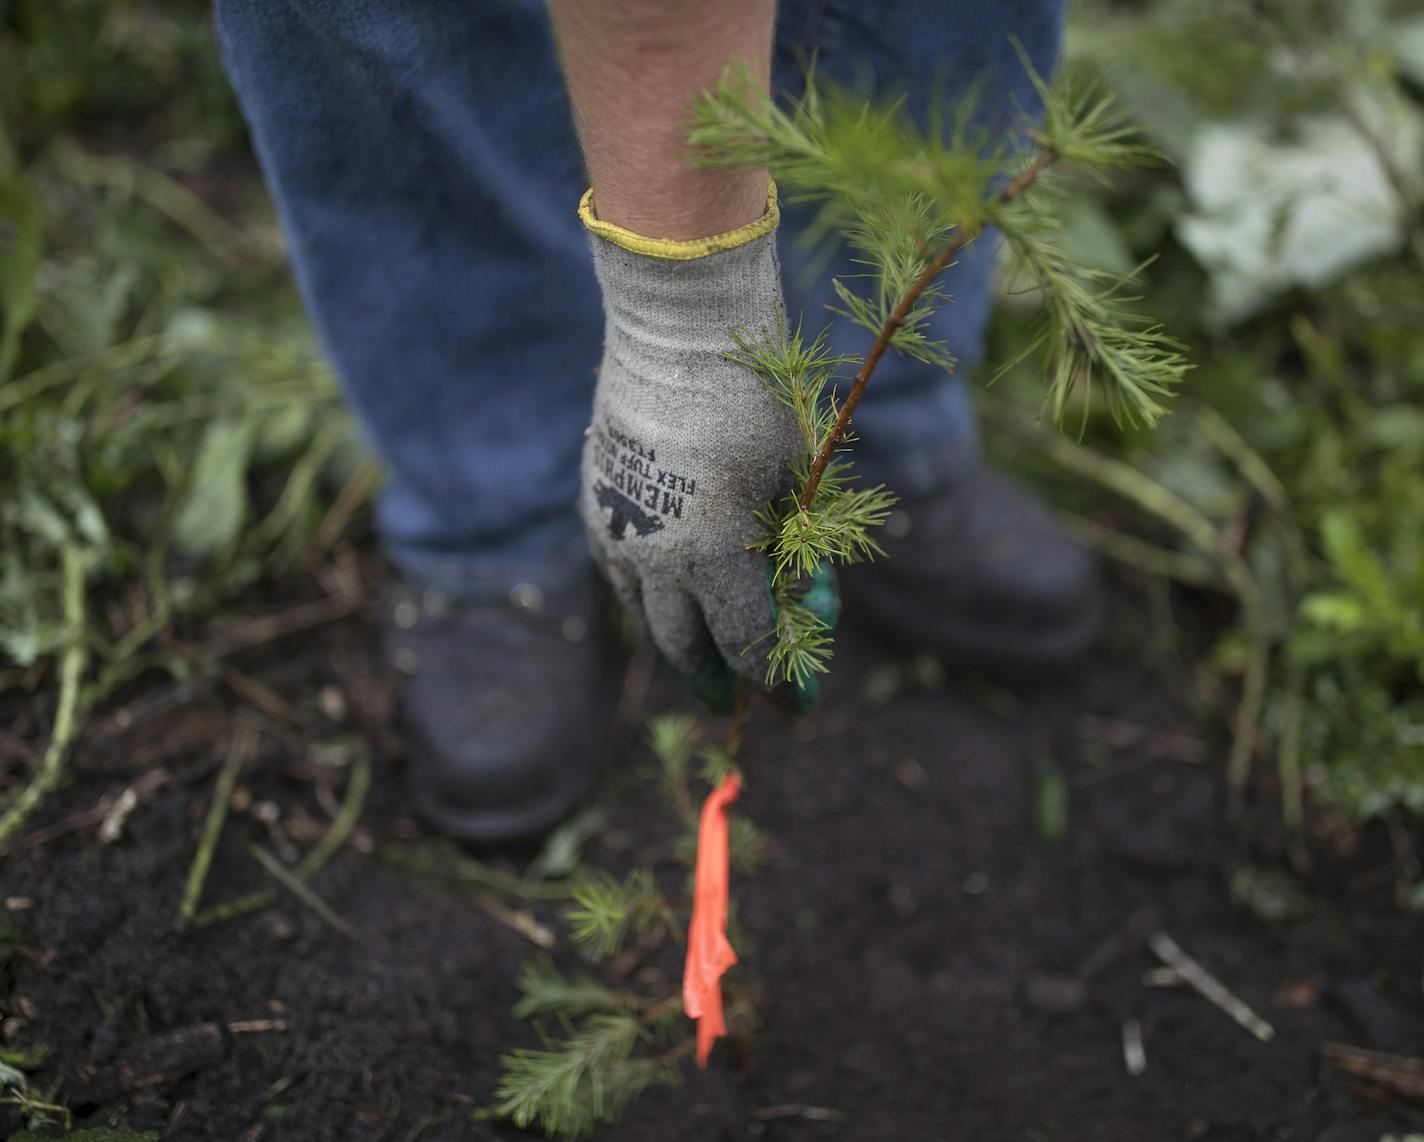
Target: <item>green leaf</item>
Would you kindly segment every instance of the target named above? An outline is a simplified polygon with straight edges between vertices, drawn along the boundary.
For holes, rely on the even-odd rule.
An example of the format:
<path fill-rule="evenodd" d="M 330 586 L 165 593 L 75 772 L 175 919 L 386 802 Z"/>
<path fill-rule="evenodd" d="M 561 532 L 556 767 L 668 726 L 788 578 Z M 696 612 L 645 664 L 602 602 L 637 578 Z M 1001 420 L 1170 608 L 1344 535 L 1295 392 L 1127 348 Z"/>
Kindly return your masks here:
<path fill-rule="evenodd" d="M 119 336 L 120 324 L 138 283 L 138 269 L 130 264 L 117 268 L 101 282 L 83 280 L 48 290 L 40 316 L 41 323 L 66 356 L 79 356 L 98 352 L 113 345 Z"/>
<path fill-rule="evenodd" d="M 12 1089 L 24 1094 L 28 1089 L 28 1080 L 22 1071 L 4 1062 L 0 1062 L 0 1089 Z"/>
<path fill-rule="evenodd" d="M 22 1071 L 32 1071 L 40 1067 L 51 1054 L 51 1049 L 48 1045 L 37 1044 L 24 1048 L 0 1050 L 0 1063 Z"/>
<path fill-rule="evenodd" d="M 173 537 L 176 548 L 190 554 L 208 554 L 232 544 L 239 535 L 248 512 L 249 501 L 246 478 L 254 440 L 255 420 L 245 417 L 220 420 L 209 426 L 200 445 L 192 476 L 175 519 Z"/>
<path fill-rule="evenodd" d="M 260 436 L 255 446 L 255 457 L 259 462 L 268 463 L 286 459 L 296 453 L 300 448 L 311 440 L 318 417 L 318 410 L 314 403 L 294 402 L 264 418 Z"/>

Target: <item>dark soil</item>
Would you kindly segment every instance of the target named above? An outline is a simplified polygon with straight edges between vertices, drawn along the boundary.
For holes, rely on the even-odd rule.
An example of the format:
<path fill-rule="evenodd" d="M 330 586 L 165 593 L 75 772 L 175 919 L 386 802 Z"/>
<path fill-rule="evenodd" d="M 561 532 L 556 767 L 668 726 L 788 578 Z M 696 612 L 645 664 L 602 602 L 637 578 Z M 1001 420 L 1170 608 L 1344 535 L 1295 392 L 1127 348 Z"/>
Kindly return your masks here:
<path fill-rule="evenodd" d="M 847 630 L 821 713 L 794 723 L 759 709 L 750 734 L 744 812 L 774 840 L 764 873 L 734 883 L 743 934 L 736 977 L 761 987 L 763 1026 L 751 1044 L 724 1046 L 682 1088 L 649 1092 L 603 1137 L 631 1142 L 691 1139 L 1297 1139 L 1350 1142 L 1424 1126 L 1420 1111 L 1321 1062 L 1324 1041 L 1420 1054 L 1420 919 L 1397 908 L 1390 849 L 1368 833 L 1355 853 L 1321 852 L 1306 918 L 1271 925 L 1233 902 L 1227 879 L 1244 858 L 1222 822 L 1218 742 L 1203 745 L 1180 700 L 1184 668 L 1145 656 L 1140 625 L 1122 604 L 1107 645 L 1066 684 L 1019 697 L 955 677 L 888 684 L 895 658 Z M 510 1013 L 516 969 L 534 946 L 459 890 L 411 882 L 376 859 L 375 846 L 421 835 L 403 796 L 398 745 L 379 729 L 390 692 L 375 670 L 369 619 L 359 614 L 236 657 L 242 676 L 129 696 L 128 721 L 101 713 L 88 722 L 70 785 L 30 825 L 38 838 L 4 862 L 2 915 L 23 944 L 0 973 L 6 1045 L 53 1048 L 36 1078 L 87 1125 L 121 1124 L 176 1139 L 425 1140 L 521 1137 L 473 1112 L 488 1104 L 502 1049 L 536 1040 Z M 263 730 L 208 882 L 205 903 L 267 885 L 241 842 L 311 844 L 344 780 L 329 762 L 366 743 L 376 751 L 377 781 L 354 841 L 312 885 L 355 933 L 346 936 L 289 896 L 257 915 L 178 935 L 173 922 L 216 770 L 238 717 L 257 717 Z M 1190 989 L 1146 986 L 1148 933 L 1164 929 L 1276 1028 L 1263 1044 Z M 612 825 L 590 844 L 589 858 L 616 870 L 667 851 L 667 823 L 653 792 L 639 785 L 611 801 Z M 118 841 L 101 845 L 81 813 L 160 767 L 172 782 L 141 800 Z M 1052 844 L 1033 825 L 1037 774 L 1059 771 L 1070 789 L 1067 835 Z M 632 974 L 650 993 L 672 987 L 679 959 L 670 947 Z M 1135 1078 L 1123 1066 L 1122 1025 L 1139 1021 L 1148 1066 Z M 675 683 L 657 680 L 648 708 L 682 705 Z M 646 749 L 631 746 L 620 766 L 647 765 Z M 558 927 L 559 909 L 535 904 L 535 916 Z M 528 855 L 491 855 L 517 872 Z"/>

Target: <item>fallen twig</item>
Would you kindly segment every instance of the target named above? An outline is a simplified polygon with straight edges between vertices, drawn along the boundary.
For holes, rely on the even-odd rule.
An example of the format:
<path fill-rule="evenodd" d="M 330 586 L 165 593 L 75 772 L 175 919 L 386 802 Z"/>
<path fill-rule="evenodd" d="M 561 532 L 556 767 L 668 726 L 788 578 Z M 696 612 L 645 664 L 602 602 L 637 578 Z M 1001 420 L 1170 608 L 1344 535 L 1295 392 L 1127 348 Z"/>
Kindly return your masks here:
<path fill-rule="evenodd" d="M 488 890 L 513 899 L 563 901 L 572 898 L 572 885 L 566 881 L 555 882 L 530 880 L 498 869 L 460 853 L 450 846 L 438 842 L 434 844 L 416 842 L 412 844 L 384 844 L 378 851 L 378 858 L 385 864 L 406 875 L 460 884 Z"/>
<path fill-rule="evenodd" d="M 325 598 L 293 606 L 278 613 L 246 620 L 213 638 L 203 649 L 200 658 L 210 663 L 242 651 L 346 617 L 362 607 L 367 600 L 359 596 Z"/>
<path fill-rule="evenodd" d="M 551 949 L 556 942 L 554 934 L 548 927 L 540 923 L 526 909 L 512 909 L 494 897 L 477 891 L 471 891 L 469 895 L 472 901 L 494 919 L 515 931 L 542 949 Z"/>
<path fill-rule="evenodd" d="M 1138 947 L 1144 936 L 1160 922 L 1154 909 L 1147 907 L 1139 907 L 1130 914 L 1111 932 L 1104 937 L 1084 958 L 1073 976 L 1086 984 L 1129 951 Z"/>
<path fill-rule="evenodd" d="M 309 566 L 317 564 L 336 543 L 349 525 L 351 518 L 378 486 L 383 474 L 383 467 L 371 457 L 361 461 L 341 489 L 318 527 L 307 556 Z"/>
<path fill-rule="evenodd" d="M 1140 1022 L 1135 1019 L 1124 1021 L 1121 1029 L 1124 1064 L 1128 1074 L 1137 1077 L 1145 1071 L 1147 1063 L 1143 1041 Z"/>
<path fill-rule="evenodd" d="M 62 1116 L 66 1131 L 73 1125 L 73 1113 L 66 1107 L 29 1097 L 27 1091 L 16 1089 L 0 1098 L 0 1104 L 18 1107 L 30 1116 L 40 1112 Z"/>
<path fill-rule="evenodd" d="M 225 820 L 238 774 L 249 759 L 256 745 L 257 736 L 255 724 L 245 718 L 240 720 L 218 778 L 198 848 L 189 871 L 179 911 L 179 928 L 188 927 L 195 920 L 204 884 Z"/>
<path fill-rule="evenodd" d="M 1392 1055 L 1328 1041 L 1320 1046 L 1322 1057 L 1346 1073 L 1369 1082 L 1392 1093 L 1418 1100 L 1424 1100 L 1424 1059 Z"/>
<path fill-rule="evenodd" d="M 751 1116 L 754 1121 L 763 1122 L 789 1118 L 799 1118 L 811 1121 L 838 1122 L 846 1118 L 845 1112 L 831 1108 L 792 1103 L 765 1107 L 754 1111 Z"/>
<path fill-rule="evenodd" d="M 345 797 L 339 814 L 323 836 L 291 872 L 292 876 L 304 884 L 321 871 L 349 837 L 360 816 L 371 779 L 371 765 L 369 757 L 359 755 L 354 762 Z M 248 894 L 208 908 L 194 916 L 191 922 L 192 927 L 202 927 L 246 915 L 269 907 L 277 901 L 277 893 L 265 890 Z"/>
<path fill-rule="evenodd" d="M 1271 1040 L 1274 1035 L 1274 1028 L 1257 1014 L 1194 959 L 1185 953 L 1173 938 L 1162 930 L 1149 936 L 1148 943 L 1151 950 L 1180 976 L 1183 981 L 1216 1006 L 1246 1030 L 1263 1042 Z"/>
<path fill-rule="evenodd" d="M 288 1027 L 288 1021 L 280 1019 L 255 1019 L 234 1021 L 226 1023 L 226 1031 L 234 1034 L 275 1032 L 286 1031 Z"/>
<path fill-rule="evenodd" d="M 221 678 L 237 697 L 274 721 L 291 726 L 300 726 L 303 719 L 297 709 L 263 682 L 231 666 L 223 666 L 220 671 Z"/>
<path fill-rule="evenodd" d="M 194 668 L 190 676 L 142 697 L 95 722 L 87 740 L 101 742 L 132 731 L 142 723 L 190 704 L 224 678 L 223 660 L 240 652 L 341 619 L 360 609 L 365 600 L 361 595 L 351 594 L 299 604 L 281 612 L 243 621 L 216 635 L 201 647 L 173 645 L 174 654 Z"/>
<path fill-rule="evenodd" d="M 99 825 L 98 836 L 101 843 L 106 845 L 115 843 L 122 835 L 125 824 L 138 804 L 139 798 L 134 786 L 130 785 L 125 788 L 114 801 L 112 805 L 104 815 Z"/>
<path fill-rule="evenodd" d="M 102 829 L 105 823 L 131 792 L 134 796 L 135 805 L 172 782 L 172 776 L 166 769 L 154 769 L 146 772 L 117 796 L 104 795 L 91 807 L 70 815 L 53 824 L 26 834 L 16 845 L 26 849 L 37 848 L 57 838 L 99 825 Z"/>
<path fill-rule="evenodd" d="M 351 925 L 340 916 L 317 894 L 274 856 L 258 845 L 250 844 L 245 847 L 249 854 L 275 879 L 326 923 L 346 936 L 354 938 L 355 932 Z"/>

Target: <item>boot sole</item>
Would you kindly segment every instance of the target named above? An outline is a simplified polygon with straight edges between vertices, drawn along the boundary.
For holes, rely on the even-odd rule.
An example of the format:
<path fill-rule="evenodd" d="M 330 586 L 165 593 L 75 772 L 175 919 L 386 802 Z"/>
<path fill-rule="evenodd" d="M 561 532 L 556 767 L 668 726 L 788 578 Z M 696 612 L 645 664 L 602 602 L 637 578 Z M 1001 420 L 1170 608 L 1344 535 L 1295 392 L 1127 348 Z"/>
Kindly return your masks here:
<path fill-rule="evenodd" d="M 526 839 L 546 831 L 567 816 L 585 800 L 595 784 L 593 774 L 581 786 L 564 789 L 544 800 L 526 805 L 502 808 L 470 809 L 454 808 L 423 788 L 412 773 L 409 787 L 413 806 L 421 817 L 445 834 L 466 842 L 489 844 Z"/>

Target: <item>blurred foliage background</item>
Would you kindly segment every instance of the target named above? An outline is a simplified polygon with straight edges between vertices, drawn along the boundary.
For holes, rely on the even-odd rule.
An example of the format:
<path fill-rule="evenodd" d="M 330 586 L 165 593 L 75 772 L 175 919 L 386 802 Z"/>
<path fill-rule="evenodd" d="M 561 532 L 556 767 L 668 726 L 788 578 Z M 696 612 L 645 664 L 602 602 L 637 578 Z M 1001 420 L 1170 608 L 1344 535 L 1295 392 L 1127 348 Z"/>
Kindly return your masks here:
<path fill-rule="evenodd" d="M 983 400 L 990 441 L 1025 472 L 1042 475 L 1079 535 L 1144 576 L 1163 613 L 1159 642 L 1168 654 L 1207 647 L 1191 677 L 1203 717 L 1229 734 L 1233 787 L 1243 796 L 1252 767 L 1296 834 L 1424 809 L 1424 112 L 1424 4 L 1366 0 L 1076 0 L 1064 66 L 1103 75 L 1171 164 L 1108 186 L 1078 185 L 1063 240 L 1081 261 L 1126 273 L 1141 264 L 1142 305 L 1189 345 L 1196 367 L 1165 426 L 1151 435 L 1125 431 L 1087 404 L 1069 418 L 1077 433 L 1049 434 L 1024 378 L 1008 372 Z M 283 261 L 281 241 L 214 48 L 208 4 L 189 0 L 0 0 L 0 646 L 3 687 L 58 687 L 59 727 L 142 672 L 198 669 L 178 635 L 262 578 L 318 562 L 360 514 L 379 476 L 357 441 L 304 319 Z M 1006 361 L 1035 307 L 1007 270 L 994 338 Z"/>
<path fill-rule="evenodd" d="M 1272 758 L 1286 822 L 1299 829 L 1310 805 L 1322 826 L 1424 807 L 1424 218 L 1424 4 L 1334 0 L 1118 4 L 1082 0 L 1074 6 L 1065 66 L 1099 71 L 1171 162 L 1170 168 L 1110 188 L 1082 187 L 1067 241 L 1081 258 L 1124 271 L 1151 259 L 1142 276 L 1144 305 L 1190 346 L 1196 367 L 1173 414 L 1153 436 L 1125 434 L 1094 412 L 1081 419 L 1083 443 L 1133 472 L 1077 461 L 1068 467 L 1134 505 L 1131 523 L 1084 508 L 1083 538 L 1153 572 L 1224 591 L 1236 601 L 1235 618 L 1222 632 L 1211 630 L 1210 676 L 1199 695 L 1208 716 L 1234 699 L 1210 685 L 1210 678 L 1239 681 L 1245 710 L 1238 710 L 1233 775 L 1239 787 L 1252 757 Z M 1043 459 L 1084 460 L 1064 442 L 1047 442 Z M 1011 345 L 1017 322 L 1007 306 L 999 333 Z"/>
<path fill-rule="evenodd" d="M 179 637 L 263 575 L 281 572 L 328 550 L 376 481 L 314 345 L 283 260 L 282 244 L 217 57 L 208 5 L 200 2 L 27 2 L 0 4 L 0 660 L 0 688 L 46 686 L 59 668 L 58 739 L 86 709 L 132 678 L 154 668 L 180 677 L 202 666 L 202 656 Z M 0 822 L 0 838 L 12 833 L 21 799 Z"/>

